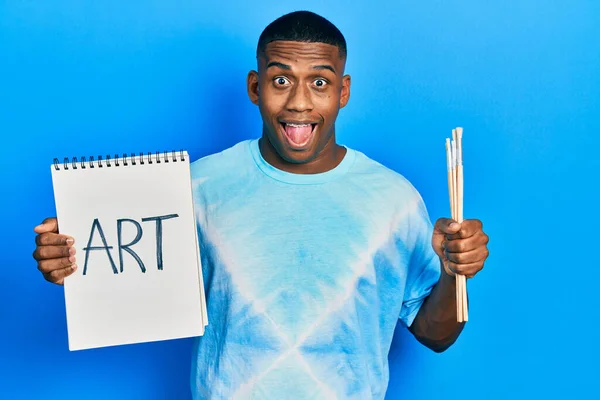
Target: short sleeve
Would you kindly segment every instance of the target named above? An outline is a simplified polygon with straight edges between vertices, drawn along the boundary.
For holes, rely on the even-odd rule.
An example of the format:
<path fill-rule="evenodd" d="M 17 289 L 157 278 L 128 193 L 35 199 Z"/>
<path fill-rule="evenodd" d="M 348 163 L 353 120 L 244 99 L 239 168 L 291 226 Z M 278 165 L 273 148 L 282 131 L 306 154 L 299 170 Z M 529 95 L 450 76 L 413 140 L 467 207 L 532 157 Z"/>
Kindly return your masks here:
<path fill-rule="evenodd" d="M 409 217 L 410 223 L 409 222 L 410 236 L 414 244 L 411 254 L 406 277 L 406 282 L 400 315 L 399 317 L 405 326 L 410 327 L 412 324 L 422 304 L 439 280 L 441 272 L 441 267 L 439 258 L 434 251 L 431 243 L 433 231 L 433 227 L 424 203 L 418 194 L 417 205 L 413 214 Z"/>

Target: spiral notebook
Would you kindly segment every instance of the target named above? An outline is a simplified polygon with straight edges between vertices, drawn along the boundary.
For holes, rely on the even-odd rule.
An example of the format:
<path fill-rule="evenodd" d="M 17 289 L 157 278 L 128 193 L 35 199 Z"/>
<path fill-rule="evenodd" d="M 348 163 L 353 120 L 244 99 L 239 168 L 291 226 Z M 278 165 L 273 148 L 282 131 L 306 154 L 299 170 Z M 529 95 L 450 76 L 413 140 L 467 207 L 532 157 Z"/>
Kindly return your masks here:
<path fill-rule="evenodd" d="M 163 153 L 151 153 L 114 157 L 55 159 L 51 167 L 56 209 L 60 232 L 74 237 L 78 269 L 64 281 L 69 350 L 75 350 L 201 336 L 208 323 L 191 184 L 189 155 L 184 151 Z"/>

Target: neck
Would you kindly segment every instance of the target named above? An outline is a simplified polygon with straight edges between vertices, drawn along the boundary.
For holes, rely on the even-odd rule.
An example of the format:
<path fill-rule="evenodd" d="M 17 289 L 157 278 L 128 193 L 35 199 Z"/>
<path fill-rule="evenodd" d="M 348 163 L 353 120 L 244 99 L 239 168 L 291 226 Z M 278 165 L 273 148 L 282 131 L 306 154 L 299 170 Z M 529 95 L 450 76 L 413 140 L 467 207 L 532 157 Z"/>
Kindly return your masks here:
<path fill-rule="evenodd" d="M 259 142 L 259 147 L 261 154 L 265 160 L 274 167 L 283 171 L 296 174 L 312 174 L 323 173 L 333 169 L 342 161 L 346 153 L 346 148 L 337 144 L 335 140 L 335 134 L 333 134 L 323 148 L 311 159 L 305 162 L 299 163 L 290 162 L 281 157 L 267 136 L 264 132 Z"/>

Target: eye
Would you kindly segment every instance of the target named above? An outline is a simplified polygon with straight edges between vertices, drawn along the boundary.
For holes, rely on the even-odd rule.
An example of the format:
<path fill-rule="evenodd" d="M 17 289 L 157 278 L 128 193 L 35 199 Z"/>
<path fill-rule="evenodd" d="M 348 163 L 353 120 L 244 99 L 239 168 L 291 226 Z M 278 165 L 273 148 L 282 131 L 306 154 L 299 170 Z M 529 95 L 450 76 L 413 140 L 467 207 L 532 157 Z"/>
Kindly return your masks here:
<path fill-rule="evenodd" d="M 314 85 L 318 87 L 318 88 L 322 88 L 326 86 L 328 82 L 326 80 L 319 78 L 314 81 Z"/>
<path fill-rule="evenodd" d="M 287 78 L 283 77 L 277 77 L 273 80 L 276 86 L 284 86 L 289 83 L 289 80 Z"/>

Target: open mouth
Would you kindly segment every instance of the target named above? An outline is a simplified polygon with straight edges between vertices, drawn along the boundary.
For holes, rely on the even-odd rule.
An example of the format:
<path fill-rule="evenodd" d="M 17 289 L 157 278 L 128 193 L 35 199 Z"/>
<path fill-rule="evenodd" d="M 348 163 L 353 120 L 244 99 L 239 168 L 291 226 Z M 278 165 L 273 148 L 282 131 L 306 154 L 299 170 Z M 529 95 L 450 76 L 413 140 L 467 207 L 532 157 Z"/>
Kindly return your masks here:
<path fill-rule="evenodd" d="M 314 135 L 315 129 L 318 123 L 302 122 L 293 122 L 289 121 L 287 122 L 280 122 L 283 132 L 289 143 L 292 147 L 301 148 L 307 145 L 310 141 Z"/>

